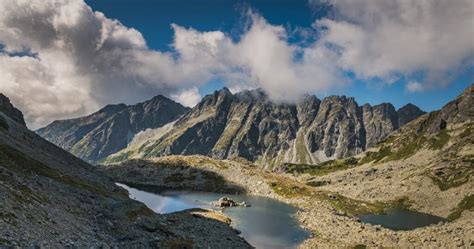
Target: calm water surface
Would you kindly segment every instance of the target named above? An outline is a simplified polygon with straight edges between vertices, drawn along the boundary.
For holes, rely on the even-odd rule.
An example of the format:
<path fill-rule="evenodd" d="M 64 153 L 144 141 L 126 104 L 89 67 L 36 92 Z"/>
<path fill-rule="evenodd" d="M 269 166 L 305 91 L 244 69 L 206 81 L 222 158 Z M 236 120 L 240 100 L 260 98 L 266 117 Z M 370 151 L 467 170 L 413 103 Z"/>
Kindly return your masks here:
<path fill-rule="evenodd" d="M 300 227 L 294 217 L 296 209 L 290 205 L 278 201 L 270 198 L 242 195 L 225 195 L 226 196 L 240 202 L 244 201 L 252 205 L 248 208 L 242 207 L 227 208 L 222 212 L 232 219 L 232 226 L 242 232 L 242 236 L 252 245 L 258 248 L 291 248 L 295 247 L 309 237 L 310 233 Z M 153 210 L 158 213 L 169 213 L 197 207 L 210 209 L 213 208 L 209 203 L 216 200 L 224 195 L 215 193 L 187 191 L 165 191 L 158 194 L 140 190 L 121 184 L 116 184 L 128 190 L 130 197 L 143 203 Z"/>
<path fill-rule="evenodd" d="M 409 230 L 430 225 L 438 223 L 445 220 L 444 218 L 424 213 L 419 212 L 400 209 L 388 209 L 385 214 L 367 214 L 359 216 L 362 222 L 371 224 L 380 225 L 386 228 L 394 230 Z"/>

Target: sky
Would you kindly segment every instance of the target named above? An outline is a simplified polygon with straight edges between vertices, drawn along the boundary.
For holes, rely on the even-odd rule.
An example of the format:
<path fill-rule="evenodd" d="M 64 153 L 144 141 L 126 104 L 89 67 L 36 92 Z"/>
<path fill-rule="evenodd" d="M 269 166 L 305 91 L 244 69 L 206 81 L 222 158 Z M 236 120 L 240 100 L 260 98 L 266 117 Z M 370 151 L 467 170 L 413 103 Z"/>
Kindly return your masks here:
<path fill-rule="evenodd" d="M 0 0 L 0 91 L 9 97 L 23 112 L 29 127 L 35 130 L 55 120 L 81 116 L 94 112 L 106 104 L 119 103 L 133 104 L 160 94 L 167 96 L 187 106 L 193 106 L 205 95 L 226 86 L 234 92 L 246 89 L 263 88 L 274 102 L 293 103 L 306 94 L 314 94 L 320 98 L 334 94 L 354 97 L 359 104 L 390 102 L 397 108 L 411 102 L 426 111 L 439 109 L 474 81 L 474 2 L 470 0 L 274 0 L 239 1 L 225 0 L 155 0 Z"/>

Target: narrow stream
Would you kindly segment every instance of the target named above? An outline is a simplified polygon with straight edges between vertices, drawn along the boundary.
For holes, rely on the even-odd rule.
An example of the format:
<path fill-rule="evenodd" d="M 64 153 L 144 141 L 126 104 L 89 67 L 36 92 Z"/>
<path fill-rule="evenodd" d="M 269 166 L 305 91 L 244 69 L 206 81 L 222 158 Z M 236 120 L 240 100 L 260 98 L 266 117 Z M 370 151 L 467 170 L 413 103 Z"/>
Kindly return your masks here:
<path fill-rule="evenodd" d="M 223 213 L 232 219 L 232 226 L 242 232 L 241 236 L 245 238 L 249 243 L 257 248 L 269 249 L 290 248 L 294 248 L 310 236 L 309 232 L 300 227 L 297 221 L 294 217 L 296 210 L 293 206 L 270 198 L 245 195 L 225 195 L 226 196 L 240 202 L 245 201 L 251 205 L 251 207 L 236 207 L 223 209 Z M 197 207 L 201 208 L 214 209 L 209 203 L 218 199 L 224 195 L 222 194 L 205 192 L 185 191 L 165 191 L 158 194 L 140 190 L 118 183 L 116 184 L 128 190 L 130 197 L 143 203 L 156 212 L 160 214 L 174 212 Z"/>

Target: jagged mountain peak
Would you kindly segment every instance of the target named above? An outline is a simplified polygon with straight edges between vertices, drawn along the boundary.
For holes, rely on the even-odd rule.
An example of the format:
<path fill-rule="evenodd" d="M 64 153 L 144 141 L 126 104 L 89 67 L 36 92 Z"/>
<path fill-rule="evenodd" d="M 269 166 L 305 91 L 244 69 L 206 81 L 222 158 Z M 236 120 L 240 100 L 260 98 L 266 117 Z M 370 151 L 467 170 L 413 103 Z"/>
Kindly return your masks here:
<path fill-rule="evenodd" d="M 241 157 L 270 167 L 285 162 L 308 163 L 314 163 L 332 158 L 344 157 L 361 152 L 385 138 L 390 133 L 399 127 L 397 112 L 391 103 L 384 103 L 374 106 L 367 105 L 363 108 L 359 106 L 353 97 L 332 95 L 321 100 L 313 95 L 307 95 L 294 104 L 287 104 L 271 101 L 262 89 L 246 90 L 233 94 L 228 89 L 224 88 L 206 96 L 189 112 L 174 123 L 164 134 L 162 130 L 156 132 L 160 136 L 155 136 L 142 147 L 138 148 L 134 151 L 120 152 L 109 157 L 108 162 L 129 157 L 149 157 L 176 154 L 188 155 L 193 154 L 201 154 L 223 159 Z"/>
<path fill-rule="evenodd" d="M 120 104 L 110 104 L 105 106 L 98 111 L 96 112 L 99 113 L 104 113 L 110 115 L 118 112 L 128 107 L 126 105 L 122 103 Z"/>
<path fill-rule="evenodd" d="M 135 134 L 146 129 L 151 129 L 160 127 L 175 120 L 190 109 L 161 95 L 157 95 L 151 99 L 134 105 L 116 104 L 118 105 L 108 105 L 96 112 L 87 116 L 69 120 L 56 121 L 45 127 L 37 130 L 37 133 L 59 146 L 71 152 L 75 155 L 89 162 L 94 163 L 101 159 L 126 147 Z"/>
<path fill-rule="evenodd" d="M 398 116 L 398 121 L 400 126 L 402 126 L 419 116 L 420 116 L 426 113 L 427 112 L 422 111 L 420 108 L 413 104 L 409 103 L 405 105 L 397 110 Z"/>

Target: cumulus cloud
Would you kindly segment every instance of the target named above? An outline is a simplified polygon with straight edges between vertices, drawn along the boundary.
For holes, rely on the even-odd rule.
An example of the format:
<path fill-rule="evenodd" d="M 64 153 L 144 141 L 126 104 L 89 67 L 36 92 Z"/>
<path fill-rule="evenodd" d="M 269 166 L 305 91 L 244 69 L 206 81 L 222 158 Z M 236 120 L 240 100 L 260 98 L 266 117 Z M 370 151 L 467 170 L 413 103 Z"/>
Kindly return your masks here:
<path fill-rule="evenodd" d="M 416 92 L 420 92 L 424 90 L 423 87 L 423 85 L 421 83 L 413 81 L 411 81 L 407 83 L 405 87 L 408 92 L 412 92 L 412 93 Z"/>
<path fill-rule="evenodd" d="M 338 55 L 337 64 L 344 69 L 352 71 L 360 78 L 365 79 L 376 77 L 386 80 L 395 79 L 399 76 L 404 76 L 419 72 L 426 74 L 424 81 L 417 84 L 424 84 L 424 88 L 436 87 L 447 83 L 446 77 L 451 73 L 466 65 L 465 60 L 474 56 L 474 2 L 470 0 L 459 0 L 455 1 L 445 0 L 432 1 L 428 0 L 360 0 L 356 1 L 348 0 L 328 0 L 324 2 L 331 4 L 335 17 L 318 20 L 313 25 L 318 29 L 326 29 L 319 42 L 329 44 Z M 318 1 L 310 1 L 314 4 Z"/>
<path fill-rule="evenodd" d="M 346 71 L 352 71 L 360 78 L 380 77 L 386 80 L 404 76 L 421 71 L 425 72 L 430 82 L 442 82 L 436 80 L 462 64 L 466 58 L 472 58 L 474 47 L 474 36 L 469 28 L 474 26 L 474 9 L 470 0 L 448 1 L 424 1 L 384 0 L 376 1 L 320 0 L 331 4 L 335 14 L 315 21 L 313 27 L 291 30 L 269 23 L 261 16 L 249 10 L 247 24 L 237 41 L 222 31 L 201 31 L 171 23 L 174 34 L 172 50 L 167 52 L 150 49 L 139 31 L 125 26 L 118 21 L 107 18 L 104 14 L 93 10 L 82 0 L 2 0 L 0 7 L 0 91 L 9 96 L 24 112 L 30 127 L 36 128 L 56 119 L 73 117 L 89 113 L 106 104 L 113 103 L 136 103 L 157 94 L 164 94 L 188 106 L 193 106 L 200 98 L 198 88 L 213 79 L 219 79 L 234 90 L 262 87 L 274 101 L 290 102 L 307 93 L 326 92 L 345 85 L 349 81 L 344 76 Z M 303 43 L 288 43 L 289 37 L 303 29 L 306 37 Z M 426 80 L 405 86 L 409 90 L 419 91 L 430 87 Z"/>
<path fill-rule="evenodd" d="M 15 1 L 5 0 L 0 6 L 0 42 L 3 46 L 0 73 L 7 76 L 1 79 L 0 90 L 9 96 L 25 113 L 28 122 L 34 129 L 58 118 L 68 118 L 91 112 L 105 104 L 122 102 L 129 103 L 137 102 L 158 93 L 170 96 L 186 105 L 193 105 L 199 96 L 196 88 L 214 78 L 219 78 L 230 85 L 243 84 L 252 88 L 261 87 L 269 92 L 271 97 L 280 101 L 291 101 L 304 93 L 328 88 L 332 82 L 340 82 L 337 78 L 337 69 L 324 61 L 324 52 L 316 47 L 309 47 L 303 51 L 301 47 L 288 44 L 286 30 L 281 26 L 271 25 L 263 18 L 253 13 L 248 14 L 251 23 L 238 42 L 234 42 L 229 36 L 220 31 L 203 32 L 173 24 L 174 36 L 173 51 L 165 52 L 149 49 L 140 31 L 126 27 L 116 20 L 112 20 L 93 10 L 82 0 L 63 1 L 59 0 L 21 0 Z M 295 58 L 296 53 L 302 54 L 301 58 Z"/>
<path fill-rule="evenodd" d="M 172 94 L 171 97 L 174 100 L 188 107 L 193 107 L 201 100 L 202 96 L 201 96 L 197 87 L 192 87 L 192 88 L 184 90 L 177 94 Z"/>

